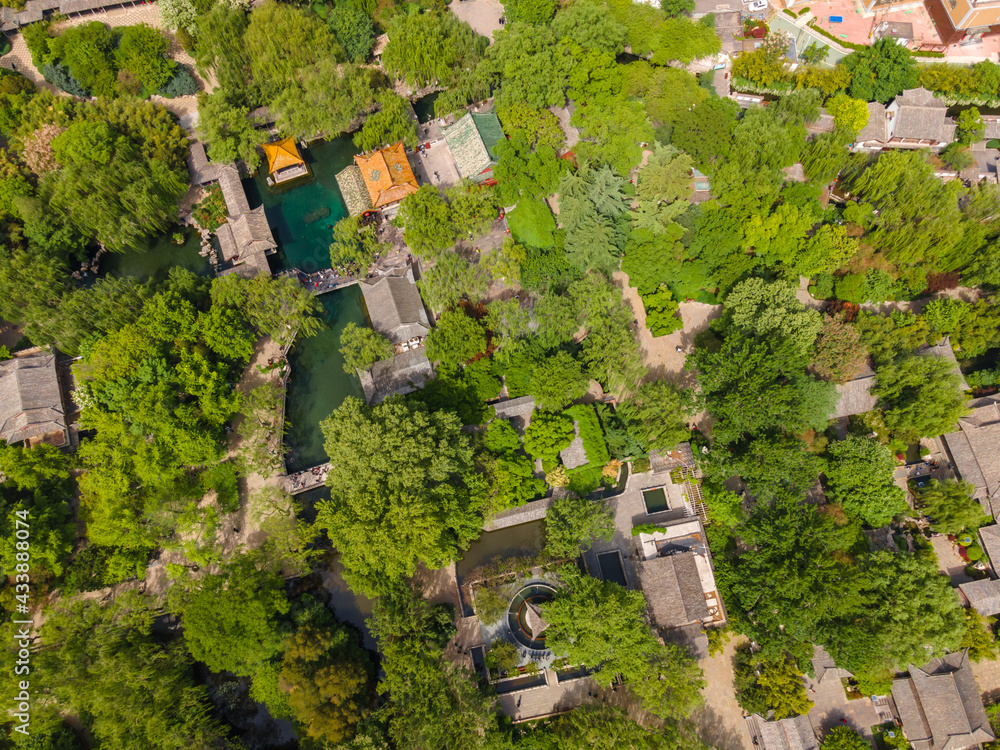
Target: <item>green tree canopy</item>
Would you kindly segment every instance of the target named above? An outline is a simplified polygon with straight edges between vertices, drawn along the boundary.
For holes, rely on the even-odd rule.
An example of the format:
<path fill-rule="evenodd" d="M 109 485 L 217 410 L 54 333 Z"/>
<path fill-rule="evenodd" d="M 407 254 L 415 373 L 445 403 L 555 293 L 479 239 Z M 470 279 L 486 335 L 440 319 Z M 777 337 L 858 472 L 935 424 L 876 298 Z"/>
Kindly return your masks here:
<path fill-rule="evenodd" d="M 896 465 L 895 458 L 890 450 L 873 438 L 867 437 L 849 436 L 846 440 L 833 443 L 828 449 L 831 459 L 825 471 L 829 484 L 827 496 L 842 504 L 849 515 L 874 528 L 889 524 L 894 517 L 908 512 L 904 491 L 894 483 L 893 474 Z"/>
<path fill-rule="evenodd" d="M 344 627 L 324 628 L 307 625 L 298 630 L 286 645 L 279 675 L 279 685 L 288 692 L 288 704 L 296 720 L 304 729 L 307 736 L 316 741 L 339 743 L 353 736 L 356 725 L 369 714 L 371 700 L 369 688 L 371 667 L 366 652 L 354 642 Z"/>
<path fill-rule="evenodd" d="M 951 361 L 944 357 L 911 355 L 884 365 L 876 369 L 876 380 L 871 392 L 878 397 L 879 408 L 883 410 L 887 424 L 897 437 L 911 443 L 922 437 L 931 437 L 952 431 L 959 418 L 967 413 L 967 398 L 960 388 L 960 377 Z"/>
<path fill-rule="evenodd" d="M 42 634 L 48 647 L 35 653 L 33 664 L 48 699 L 39 701 L 31 719 L 41 728 L 47 703 L 84 715 L 88 731 L 103 744 L 116 747 L 138 747 L 160 750 L 193 745 L 208 748 L 225 748 L 225 731 L 213 718 L 204 686 L 196 682 L 192 665 L 181 641 L 166 646 L 150 633 L 155 612 L 139 597 L 127 591 L 105 606 L 93 600 L 66 602 L 47 612 Z"/>
<path fill-rule="evenodd" d="M 340 351 L 344 359 L 344 371 L 353 376 L 359 370 L 367 370 L 378 361 L 391 358 L 393 354 L 393 345 L 387 338 L 370 328 L 366 327 L 360 327 L 350 321 L 342 330 L 340 338 Z"/>
<path fill-rule="evenodd" d="M 657 380 L 641 385 L 633 395 L 622 401 L 617 410 L 618 415 L 632 433 L 637 436 L 645 450 L 657 449 L 670 450 L 689 437 L 690 432 L 687 426 L 687 420 L 690 414 L 690 405 L 681 390 L 671 383 Z"/>
<path fill-rule="evenodd" d="M 973 498 L 974 488 L 968 482 L 954 481 L 939 482 L 933 479 L 931 484 L 919 497 L 919 502 L 924 512 L 931 520 L 933 528 L 941 534 L 956 534 L 964 530 L 975 530 L 988 521 L 989 517 L 984 512 L 979 502 Z"/>
<path fill-rule="evenodd" d="M 194 581 L 188 590 L 170 589 L 175 598 L 171 605 L 182 617 L 187 645 L 193 657 L 215 671 L 230 671 L 243 676 L 251 676 L 259 666 L 282 651 L 282 633 L 276 618 L 288 612 L 290 606 L 285 594 L 283 581 L 279 575 L 258 569 L 256 557 L 246 555 L 228 563 L 220 574 L 210 574 Z"/>
<path fill-rule="evenodd" d="M 587 391 L 590 381 L 581 364 L 565 351 L 558 351 L 544 359 L 535 367 L 530 386 L 531 393 L 535 398 L 536 405 L 539 409 L 551 411 L 560 409 L 584 395 Z"/>
<path fill-rule="evenodd" d="M 486 332 L 481 322 L 468 316 L 463 309 L 444 311 L 436 325 L 429 333 L 426 340 L 426 352 L 431 361 L 439 361 L 445 364 L 461 364 L 475 357 L 486 349 Z"/>
<path fill-rule="evenodd" d="M 598 580 L 580 572 L 571 564 L 558 570 L 563 586 L 553 601 L 542 606 L 544 616 L 549 625 L 546 644 L 555 654 L 564 655 L 571 663 L 584 664 L 597 670 L 592 676 L 599 684 L 607 685 L 617 676 L 623 676 L 629 689 L 642 701 L 644 709 L 665 718 L 685 716 L 701 702 L 700 689 L 704 683 L 696 663 L 679 645 L 663 645 L 649 628 L 645 620 L 646 601 L 641 592 L 627 590 L 613 583 Z"/>
<path fill-rule="evenodd" d="M 867 750 L 871 747 L 867 740 L 849 727 L 837 726 L 828 732 L 824 737 L 821 746 L 821 750 Z"/>
<path fill-rule="evenodd" d="M 432 185 L 424 185 L 416 192 L 406 197 L 400 204 L 398 220 L 403 225 L 406 244 L 415 254 L 432 258 L 440 257 L 441 252 L 454 245 L 456 235 L 451 220 L 448 205 L 437 189 Z"/>
<path fill-rule="evenodd" d="M 610 541 L 615 530 L 613 513 L 603 501 L 596 501 L 569 495 L 552 502 L 546 514 L 546 554 L 556 559 L 574 557 L 599 540 Z"/>
<path fill-rule="evenodd" d="M 458 417 L 446 410 L 430 411 L 423 404 L 391 398 L 373 407 L 367 407 L 360 399 L 350 397 L 321 424 L 331 465 L 327 478 L 333 499 L 320 503 L 317 524 L 326 529 L 332 543 L 341 553 L 346 575 L 353 589 L 372 594 L 413 573 L 418 560 L 435 569 L 452 560 L 481 532 L 482 520 L 479 512 L 486 494 L 479 478 L 472 473 L 472 450 Z"/>
<path fill-rule="evenodd" d="M 572 419 L 562 413 L 549 413 L 541 412 L 534 415 L 529 425 L 525 432 L 524 443 L 525 450 L 533 457 L 554 460 L 559 452 L 570 445 L 574 438 L 575 433 Z"/>
<path fill-rule="evenodd" d="M 873 44 L 851 53 L 841 63 L 852 75 L 850 91 L 852 97 L 865 101 L 875 101 L 886 104 L 904 90 L 915 88 L 917 84 L 916 66 L 909 50 L 889 38 L 881 38 Z"/>

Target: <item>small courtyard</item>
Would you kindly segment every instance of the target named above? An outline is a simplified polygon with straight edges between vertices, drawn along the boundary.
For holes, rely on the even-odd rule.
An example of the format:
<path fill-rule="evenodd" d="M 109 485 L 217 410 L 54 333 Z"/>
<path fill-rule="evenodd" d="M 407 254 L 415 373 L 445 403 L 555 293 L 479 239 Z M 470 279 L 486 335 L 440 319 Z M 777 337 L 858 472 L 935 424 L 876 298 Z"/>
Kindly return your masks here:
<path fill-rule="evenodd" d="M 926 8 L 922 6 L 888 12 L 881 12 L 866 19 L 853 0 L 822 0 L 790 6 L 793 12 L 799 12 L 808 7 L 815 20 L 816 25 L 839 39 L 856 44 L 869 44 L 876 39 L 875 31 L 883 22 L 912 24 L 913 38 L 910 49 L 938 49 L 941 44 L 940 36 Z M 970 63 L 985 59 L 995 60 L 1000 50 L 1000 37 L 986 37 L 974 45 L 953 44 L 942 50 L 949 57 L 967 58 Z M 842 22 L 830 22 L 831 17 L 841 17 Z"/>

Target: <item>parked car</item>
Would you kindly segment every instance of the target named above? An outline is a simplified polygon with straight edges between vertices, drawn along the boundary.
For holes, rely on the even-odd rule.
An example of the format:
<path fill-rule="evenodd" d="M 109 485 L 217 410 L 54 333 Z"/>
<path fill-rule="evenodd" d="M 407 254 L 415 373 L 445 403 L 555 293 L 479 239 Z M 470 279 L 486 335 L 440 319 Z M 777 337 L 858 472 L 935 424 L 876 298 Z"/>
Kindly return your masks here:
<path fill-rule="evenodd" d="M 748 4 L 748 10 L 751 12 L 759 12 L 764 11 L 768 8 L 768 4 L 767 0 L 754 0 Z"/>

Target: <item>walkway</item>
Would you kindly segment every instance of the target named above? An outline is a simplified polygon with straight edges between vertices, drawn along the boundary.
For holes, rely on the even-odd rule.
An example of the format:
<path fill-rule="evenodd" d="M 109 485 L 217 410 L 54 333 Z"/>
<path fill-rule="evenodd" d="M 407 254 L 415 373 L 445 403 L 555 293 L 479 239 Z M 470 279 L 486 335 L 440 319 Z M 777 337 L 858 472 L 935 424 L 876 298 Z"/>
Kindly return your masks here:
<path fill-rule="evenodd" d="M 680 385 L 691 385 L 693 378 L 692 374 L 684 370 L 686 353 L 693 350 L 695 335 L 707 328 L 710 322 L 722 314 L 722 305 L 713 305 L 696 302 L 680 302 L 679 310 L 683 323 L 683 328 L 666 336 L 654 337 L 646 325 L 646 316 L 643 304 L 637 290 L 629 285 L 628 275 L 618 270 L 613 276 L 614 283 L 622 289 L 624 300 L 631 306 L 634 317 L 638 324 L 638 333 L 643 361 L 648 369 L 647 381 L 665 379 Z M 678 345 L 682 351 L 677 351 Z"/>
<path fill-rule="evenodd" d="M 331 464 L 328 462 L 290 475 L 280 477 L 284 489 L 288 494 L 296 495 L 324 485 Z"/>
<path fill-rule="evenodd" d="M 499 0 L 455 0 L 448 6 L 456 17 L 465 22 L 477 33 L 489 39 L 492 45 L 494 32 L 502 28 L 499 21 L 504 14 L 503 7 Z"/>
<path fill-rule="evenodd" d="M 944 535 L 936 534 L 930 539 L 937 557 L 939 570 L 948 576 L 953 586 L 957 586 L 963 583 L 971 582 L 973 579 L 965 573 L 966 563 L 957 552 L 954 544 Z"/>
<path fill-rule="evenodd" d="M 737 636 L 730 640 L 721 654 L 700 660 L 699 665 L 704 673 L 706 685 L 702 692 L 706 703 L 690 717 L 697 725 L 700 739 L 718 750 L 751 750 L 752 742 L 742 710 L 736 702 L 733 667 L 733 657 L 737 646 L 746 642 L 745 637 Z"/>

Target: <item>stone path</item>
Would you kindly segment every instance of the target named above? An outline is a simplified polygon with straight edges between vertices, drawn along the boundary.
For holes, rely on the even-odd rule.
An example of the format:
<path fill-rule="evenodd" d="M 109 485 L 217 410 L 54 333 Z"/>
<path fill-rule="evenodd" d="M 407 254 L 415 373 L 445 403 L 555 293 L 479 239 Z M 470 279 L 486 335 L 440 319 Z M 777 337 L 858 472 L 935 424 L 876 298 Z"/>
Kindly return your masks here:
<path fill-rule="evenodd" d="M 882 721 L 870 698 L 866 697 L 849 700 L 839 677 L 835 674 L 827 674 L 821 682 L 808 678 L 806 680 L 809 697 L 815 704 L 809 715 L 809 719 L 818 737 L 822 737 L 836 726 L 848 726 L 871 740 L 872 736 L 871 727 L 879 725 Z"/>
<path fill-rule="evenodd" d="M 736 702 L 732 662 L 736 647 L 747 641 L 744 637 L 738 636 L 730 640 L 721 654 L 700 660 L 699 665 L 705 674 L 706 686 L 702 691 L 705 701 L 704 706 L 694 713 L 692 718 L 698 727 L 701 739 L 717 750 L 752 750 L 752 741 L 742 710 Z"/>
<path fill-rule="evenodd" d="M 937 557 L 939 570 L 948 575 L 953 586 L 974 580 L 965 573 L 966 563 L 957 552 L 953 543 L 948 540 L 947 536 L 936 534 L 930 539 Z"/>
<path fill-rule="evenodd" d="M 644 363 L 649 370 L 646 381 L 663 379 L 682 385 L 693 385 L 693 375 L 683 369 L 687 351 L 693 350 L 694 336 L 707 328 L 710 322 L 722 314 L 722 306 L 695 302 L 681 302 L 679 308 L 683 323 L 683 328 L 666 336 L 654 337 L 646 326 L 646 316 L 643 304 L 637 290 L 630 286 L 627 274 L 619 270 L 613 274 L 614 283 L 621 288 L 625 299 L 631 307 L 635 319 L 638 323 L 638 334 Z M 683 351 L 676 351 L 679 345 Z"/>
<path fill-rule="evenodd" d="M 977 663 L 972 662 L 972 669 L 984 701 L 988 705 L 1000 701 L 1000 661 L 989 660 Z"/>

